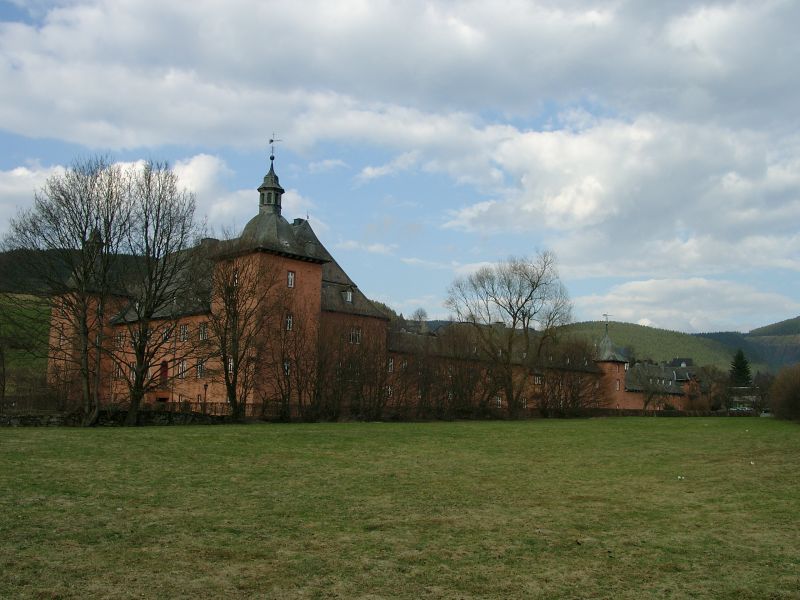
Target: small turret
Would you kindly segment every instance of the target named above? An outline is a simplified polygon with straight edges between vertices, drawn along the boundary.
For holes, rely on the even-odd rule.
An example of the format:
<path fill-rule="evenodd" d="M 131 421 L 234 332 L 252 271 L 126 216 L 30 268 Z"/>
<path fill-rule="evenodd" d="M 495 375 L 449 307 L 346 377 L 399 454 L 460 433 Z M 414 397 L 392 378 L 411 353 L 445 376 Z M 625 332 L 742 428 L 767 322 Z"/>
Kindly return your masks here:
<path fill-rule="evenodd" d="M 261 185 L 258 189 L 259 193 L 259 212 L 270 212 L 281 215 L 281 198 L 285 190 L 280 186 L 278 177 L 274 170 L 274 161 L 275 157 L 273 153 L 270 156 L 270 168 Z"/>

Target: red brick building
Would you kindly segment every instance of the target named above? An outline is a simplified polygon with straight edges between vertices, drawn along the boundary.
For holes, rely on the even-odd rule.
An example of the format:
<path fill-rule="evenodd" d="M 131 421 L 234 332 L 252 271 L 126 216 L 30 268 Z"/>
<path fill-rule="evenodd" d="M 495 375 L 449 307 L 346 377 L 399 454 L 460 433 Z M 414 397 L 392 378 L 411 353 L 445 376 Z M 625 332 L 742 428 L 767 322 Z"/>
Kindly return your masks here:
<path fill-rule="evenodd" d="M 290 419 L 383 418 L 443 418 L 509 415 L 511 407 L 498 382 L 491 356 L 480 355 L 469 324 L 452 324 L 433 331 L 405 331 L 391 326 L 390 319 L 365 296 L 319 240 L 307 219 L 286 220 L 282 214 L 282 189 L 272 163 L 258 190 L 258 211 L 236 238 L 227 240 L 206 239 L 194 249 L 203 267 L 189 276 L 197 279 L 197 297 L 156 315 L 145 327 L 149 337 L 144 406 L 228 413 L 233 396 L 242 406 L 242 415 L 257 417 Z M 510 363 L 519 393 L 512 417 L 590 407 L 627 409 L 685 407 L 697 381 L 686 371 L 675 370 L 675 388 L 663 382 L 657 395 L 633 375 L 626 358 L 615 351 L 607 334 L 592 357 L 583 347 L 576 350 L 552 349 L 539 357 L 513 356 Z M 89 357 L 87 369 L 100 369 L 98 394 L 103 405 L 126 407 L 135 370 L 141 367 L 131 352 L 131 337 L 138 335 L 136 315 L 125 296 L 106 299 L 106 311 L 116 315 L 102 331 L 102 353 Z M 58 310 L 52 312 L 49 378 L 66 396 L 79 396 L 74 331 Z"/>

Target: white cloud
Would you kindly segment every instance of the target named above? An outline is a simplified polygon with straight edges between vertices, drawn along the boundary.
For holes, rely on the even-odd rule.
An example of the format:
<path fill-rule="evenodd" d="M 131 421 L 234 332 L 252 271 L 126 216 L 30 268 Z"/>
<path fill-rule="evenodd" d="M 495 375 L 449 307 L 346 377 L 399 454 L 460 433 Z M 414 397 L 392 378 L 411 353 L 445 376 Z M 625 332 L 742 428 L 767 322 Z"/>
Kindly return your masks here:
<path fill-rule="evenodd" d="M 255 190 L 230 190 L 231 168 L 219 157 L 220 149 L 264 147 L 264 124 L 278 124 L 288 149 L 302 156 L 345 156 L 355 167 L 336 157 L 308 162 L 308 173 L 354 168 L 360 184 L 410 169 L 423 175 L 445 175 L 456 185 L 425 205 L 426 218 L 446 221 L 443 236 L 481 237 L 484 253 L 507 254 L 512 236 L 556 249 L 565 275 L 684 279 L 688 274 L 732 279 L 731 268 L 798 270 L 800 243 L 795 224 L 800 221 L 800 83 L 792 76 L 800 47 L 795 24 L 800 21 L 800 4 L 789 2 L 649 3 L 503 0 L 499 3 L 453 2 L 265 2 L 200 0 L 190 3 L 37 0 L 21 5 L 32 14 L 33 24 L 0 22 L 0 129 L 7 134 L 79 144 L 86 148 L 152 150 L 166 145 L 206 149 L 175 165 L 212 225 L 242 224 L 255 213 Z M 313 212 L 314 203 L 291 189 L 284 198 L 286 214 Z M 0 200 L 0 231 L 7 219 L 18 192 L 7 192 Z M 364 167 L 353 148 L 395 159 Z M 360 244 L 360 251 L 387 253 L 398 249 L 387 244 Z M 412 252 L 434 263 L 450 264 L 464 253 L 431 259 L 416 248 Z"/>
<path fill-rule="evenodd" d="M 615 320 L 640 323 L 663 328 L 692 332 L 720 331 L 738 329 L 746 331 L 800 312 L 800 302 L 777 293 L 765 292 L 746 284 L 725 280 L 714 280 L 703 278 L 682 279 L 653 279 L 629 282 L 614 286 L 605 294 L 582 296 L 574 299 L 576 310 L 584 319 L 595 320 L 604 312 L 611 312 Z"/>
<path fill-rule="evenodd" d="M 344 161 L 340 159 L 323 159 L 325 160 L 315 161 L 308 164 L 308 172 L 313 174 L 327 172 L 341 168 L 347 168 L 348 164 Z"/>
<path fill-rule="evenodd" d="M 444 269 L 450 269 L 455 266 L 451 263 L 446 263 L 433 260 L 417 258 L 415 257 L 407 257 L 399 259 L 404 263 L 411 266 L 416 267 L 439 270 Z"/>
<path fill-rule="evenodd" d="M 4 224 L 14 217 L 20 209 L 28 207 L 32 204 L 34 194 L 40 190 L 49 177 L 63 173 L 63 167 L 59 166 L 44 167 L 38 164 L 32 164 L 28 166 L 21 166 L 5 171 L 0 171 L 0 224 Z M 0 235 L 4 232 L 0 227 Z"/>
<path fill-rule="evenodd" d="M 398 245 L 394 244 L 372 243 L 365 243 L 352 240 L 345 240 L 339 242 L 334 245 L 334 248 L 338 250 L 356 250 L 374 254 L 388 255 L 393 254 Z"/>
<path fill-rule="evenodd" d="M 418 157 L 418 152 L 407 152 L 395 158 L 388 163 L 378 166 L 370 166 L 364 167 L 357 177 L 359 181 L 364 182 L 386 176 L 395 174 L 409 169 L 417 163 Z"/>

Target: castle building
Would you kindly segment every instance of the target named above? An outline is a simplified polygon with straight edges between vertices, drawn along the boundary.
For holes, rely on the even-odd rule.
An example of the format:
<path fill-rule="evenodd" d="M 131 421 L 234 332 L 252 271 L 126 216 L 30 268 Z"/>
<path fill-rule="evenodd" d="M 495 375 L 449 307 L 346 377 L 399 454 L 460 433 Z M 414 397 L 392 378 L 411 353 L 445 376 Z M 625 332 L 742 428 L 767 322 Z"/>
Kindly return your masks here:
<path fill-rule="evenodd" d="M 198 411 L 269 419 L 418 418 L 523 415 L 580 407 L 645 408 L 647 393 L 640 380 L 631 380 L 628 360 L 614 349 L 607 332 L 593 358 L 583 350 L 550 353 L 546 361 L 536 363 L 524 354 L 507 361 L 519 393 L 514 399 L 506 398 L 488 357 L 479 355 L 474 329 L 468 324 L 452 324 L 433 331 L 406 332 L 391 328 L 390 319 L 369 300 L 319 240 L 307 218 L 288 221 L 282 214 L 283 189 L 274 168 L 274 156 L 270 156 L 270 167 L 257 190 L 257 212 L 235 239 L 205 239 L 190 252 L 194 259 L 182 278 L 195 286 L 143 324 L 136 306 L 121 295 L 107 299 L 106 310 L 114 314 L 101 333 L 102 350 L 81 368 L 99 368 L 98 395 L 103 406 L 126 408 L 137 388 L 142 405 L 153 408 Z M 56 309 L 51 317 L 49 379 L 66 396 L 79 395 L 74 331 Z"/>

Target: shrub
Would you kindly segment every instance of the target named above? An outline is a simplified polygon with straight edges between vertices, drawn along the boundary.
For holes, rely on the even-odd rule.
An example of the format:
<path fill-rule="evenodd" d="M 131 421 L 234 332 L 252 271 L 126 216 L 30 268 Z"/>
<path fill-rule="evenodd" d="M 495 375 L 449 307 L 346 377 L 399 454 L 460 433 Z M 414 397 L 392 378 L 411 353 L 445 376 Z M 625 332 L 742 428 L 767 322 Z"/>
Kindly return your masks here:
<path fill-rule="evenodd" d="M 800 420 L 800 364 L 781 369 L 776 377 L 770 389 L 770 402 L 774 415 L 779 418 L 796 420 Z"/>

